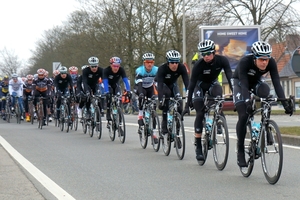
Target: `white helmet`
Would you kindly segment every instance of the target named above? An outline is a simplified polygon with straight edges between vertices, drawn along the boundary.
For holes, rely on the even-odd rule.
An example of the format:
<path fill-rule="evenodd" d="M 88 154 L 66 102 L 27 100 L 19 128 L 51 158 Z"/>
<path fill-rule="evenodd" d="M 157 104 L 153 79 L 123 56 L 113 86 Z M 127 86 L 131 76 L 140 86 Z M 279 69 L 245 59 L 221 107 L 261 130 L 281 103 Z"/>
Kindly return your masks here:
<path fill-rule="evenodd" d="M 13 75 L 12 73 L 12 78 L 18 78 L 18 76 L 15 72 Z"/>
<path fill-rule="evenodd" d="M 178 51 L 174 50 L 171 50 L 167 52 L 166 55 L 167 62 L 180 62 L 181 55 Z"/>
<path fill-rule="evenodd" d="M 215 49 L 215 43 L 211 40 L 203 40 L 205 41 L 201 41 L 198 45 L 198 49 L 200 53 L 206 52 L 209 51 L 214 51 Z"/>
<path fill-rule="evenodd" d="M 59 70 L 60 74 L 66 74 L 68 70 L 67 67 L 63 66 L 61 66 Z"/>
<path fill-rule="evenodd" d="M 142 59 L 143 61 L 148 60 L 154 60 L 155 58 L 154 54 L 150 53 L 145 53 L 142 57 Z"/>
<path fill-rule="evenodd" d="M 262 56 L 271 57 L 272 49 L 271 45 L 266 42 L 260 41 L 258 41 L 253 43 L 251 48 L 252 52 L 255 57 L 260 57 Z"/>
<path fill-rule="evenodd" d="M 99 62 L 99 59 L 98 58 L 93 56 L 94 57 L 90 57 L 88 60 L 88 63 L 92 66 L 97 66 Z"/>

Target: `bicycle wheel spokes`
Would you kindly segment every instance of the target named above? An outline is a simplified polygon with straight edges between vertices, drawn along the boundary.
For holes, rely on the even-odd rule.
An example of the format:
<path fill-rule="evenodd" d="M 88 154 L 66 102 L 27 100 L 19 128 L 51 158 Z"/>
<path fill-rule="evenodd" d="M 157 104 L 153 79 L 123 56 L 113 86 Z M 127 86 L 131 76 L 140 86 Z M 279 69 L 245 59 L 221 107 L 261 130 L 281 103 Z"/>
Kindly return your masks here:
<path fill-rule="evenodd" d="M 244 144 L 245 150 L 245 157 L 247 164 L 248 162 L 248 167 L 240 167 L 240 170 L 243 176 L 245 177 L 249 177 L 251 174 L 253 170 L 255 157 L 255 145 L 251 139 L 251 126 L 249 125 L 247 125 L 246 133 L 245 138 Z"/>
<path fill-rule="evenodd" d="M 160 145 L 160 134 L 159 136 L 160 125 L 159 118 L 156 112 L 154 110 L 152 113 L 152 118 L 150 118 L 150 127 L 151 137 L 153 148 L 155 152 L 159 151 Z"/>
<path fill-rule="evenodd" d="M 118 116 L 119 121 L 117 121 L 118 126 L 117 128 L 118 132 L 119 135 L 118 135 L 121 142 L 122 143 L 124 143 L 125 142 L 126 134 L 125 120 L 123 112 L 121 108 L 118 108 L 118 114 L 119 118 Z"/>
<path fill-rule="evenodd" d="M 176 130 L 175 138 L 174 143 L 175 141 L 175 146 L 177 155 L 180 160 L 182 160 L 185 154 L 185 134 L 183 121 L 181 121 L 181 117 L 179 113 L 176 114 L 176 119 L 174 120 L 175 124 L 175 126 L 174 126 Z"/>
<path fill-rule="evenodd" d="M 212 137 L 213 143 L 213 156 L 215 164 L 218 170 L 223 170 L 225 167 L 227 163 L 229 148 L 229 139 L 227 123 L 225 118 L 221 116 L 219 116 L 219 119 L 217 119 L 213 127 Z"/>
<path fill-rule="evenodd" d="M 276 123 L 272 120 L 270 120 L 268 126 L 264 128 L 263 127 L 262 134 L 263 134 L 261 138 L 262 139 L 261 144 L 261 157 L 263 173 L 264 173 L 265 177 L 270 184 L 275 184 L 279 180 L 281 173 L 282 169 L 283 157 L 283 152 L 281 135 L 278 127 Z"/>

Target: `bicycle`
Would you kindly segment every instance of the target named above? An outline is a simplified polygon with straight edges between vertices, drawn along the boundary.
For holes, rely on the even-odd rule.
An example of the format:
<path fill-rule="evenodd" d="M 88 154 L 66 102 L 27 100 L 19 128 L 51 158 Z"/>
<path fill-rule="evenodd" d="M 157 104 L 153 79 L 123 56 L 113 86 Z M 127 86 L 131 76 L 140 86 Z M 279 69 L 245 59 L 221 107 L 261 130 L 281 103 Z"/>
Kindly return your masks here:
<path fill-rule="evenodd" d="M 36 108 L 37 114 L 38 128 L 42 129 L 42 128 L 44 125 L 44 112 L 43 101 L 47 98 L 45 97 L 39 96 L 41 97 L 37 97 L 37 110 Z"/>
<path fill-rule="evenodd" d="M 28 95 L 28 109 L 30 117 L 30 121 L 32 125 L 34 122 L 34 117 L 35 109 L 32 97 L 29 97 Z"/>
<path fill-rule="evenodd" d="M 91 138 L 92 136 L 93 138 L 94 129 L 97 133 L 97 138 L 100 139 L 101 139 L 102 133 L 102 127 L 101 114 L 99 105 L 98 105 L 101 100 L 101 96 L 99 95 L 92 95 L 91 98 L 90 112 L 91 114 L 91 126 L 92 126 L 89 132 Z"/>
<path fill-rule="evenodd" d="M 116 140 L 115 139 L 116 133 L 117 130 L 120 142 L 123 143 L 125 142 L 126 134 L 125 120 L 122 107 L 121 104 L 121 96 L 119 95 L 113 95 L 112 98 L 112 100 L 110 108 L 110 112 L 112 121 L 108 121 L 107 126 L 109 132 L 109 136 L 112 141 Z"/>
<path fill-rule="evenodd" d="M 138 130 L 139 135 L 140 143 L 144 150 L 147 146 L 148 141 L 148 137 L 151 136 L 151 141 L 153 148 L 155 152 L 159 151 L 160 145 L 160 134 L 159 136 L 160 129 L 160 125 L 159 118 L 156 112 L 156 103 L 158 98 L 155 96 L 151 97 L 153 98 L 149 98 L 145 97 L 145 101 L 143 105 L 143 116 L 144 126 L 140 126 Z"/>
<path fill-rule="evenodd" d="M 272 105 L 278 101 L 288 101 L 289 106 L 294 109 L 294 97 L 290 96 L 288 99 L 284 98 L 275 98 L 271 97 L 263 98 L 256 99 L 252 93 L 250 100 L 252 104 L 252 108 L 253 112 L 249 115 L 246 126 L 247 126 L 247 130 L 245 140 L 245 148 L 246 162 L 248 165 L 248 167 L 240 167 L 240 171 L 244 177 L 248 177 L 251 175 L 254 165 L 254 161 L 260 157 L 263 171 L 265 177 L 267 181 L 271 184 L 276 184 L 280 177 L 282 169 L 283 161 L 283 151 L 281 134 L 278 126 L 275 121 L 270 119 L 271 113 L 271 109 Z M 254 116 L 259 112 L 261 116 L 261 120 L 258 128 L 254 122 Z M 255 104 L 256 100 L 262 104 L 260 108 L 256 109 Z"/>
<path fill-rule="evenodd" d="M 73 97 L 71 98 L 70 109 L 71 127 L 70 127 L 72 131 L 73 127 L 75 131 L 77 131 L 78 125 L 78 116 L 77 109 L 75 101 L 75 98 Z"/>
<path fill-rule="evenodd" d="M 69 132 L 70 126 L 70 120 L 69 107 L 69 103 L 70 95 L 69 94 L 65 94 L 61 96 L 61 104 L 59 109 L 60 111 L 59 122 L 60 130 L 63 131 L 66 126 L 66 132 Z"/>
<path fill-rule="evenodd" d="M 169 105 L 168 120 L 167 125 L 168 133 L 164 134 L 160 133 L 162 141 L 162 146 L 164 154 L 167 156 L 170 154 L 171 148 L 171 143 L 174 142 L 174 147 L 176 148 L 176 152 L 179 159 L 181 160 L 184 158 L 185 152 L 185 133 L 183 121 L 181 116 L 179 112 L 178 113 L 178 108 L 180 105 L 180 101 L 185 98 L 178 96 L 174 97 L 170 97 L 169 100 Z M 166 98 L 164 96 L 163 100 L 163 104 Z"/>
<path fill-rule="evenodd" d="M 202 136 L 201 140 L 202 144 L 202 149 L 204 160 L 202 161 L 197 161 L 199 165 L 203 166 L 206 161 L 209 150 L 213 149 L 213 154 L 214 162 L 218 170 L 223 170 L 227 164 L 229 149 L 229 136 L 227 123 L 225 118 L 222 114 L 222 106 L 225 99 L 219 96 L 217 97 L 209 97 L 208 93 L 206 93 L 204 99 L 204 113 L 203 126 L 206 132 Z M 197 148 L 196 143 L 194 141 L 195 149 Z"/>
<path fill-rule="evenodd" d="M 14 111 L 16 119 L 18 124 L 21 124 L 21 118 L 22 114 L 19 102 L 19 98 L 22 98 L 17 96 L 16 95 L 15 100 Z"/>
<path fill-rule="evenodd" d="M 12 116 L 11 107 L 11 97 L 9 93 L 8 93 L 6 97 L 5 113 L 6 119 L 6 120 L 9 124 L 10 122 L 10 120 Z"/>

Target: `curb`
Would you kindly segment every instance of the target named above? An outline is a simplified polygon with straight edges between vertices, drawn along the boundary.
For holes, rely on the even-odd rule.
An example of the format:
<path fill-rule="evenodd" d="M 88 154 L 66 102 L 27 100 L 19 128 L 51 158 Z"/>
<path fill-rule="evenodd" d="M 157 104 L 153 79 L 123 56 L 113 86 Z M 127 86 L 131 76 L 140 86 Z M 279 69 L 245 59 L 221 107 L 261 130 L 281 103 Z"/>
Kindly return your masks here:
<path fill-rule="evenodd" d="M 285 144 L 289 145 L 298 146 L 299 148 L 300 144 L 300 136 L 286 135 L 281 135 L 282 139 L 282 143 Z"/>

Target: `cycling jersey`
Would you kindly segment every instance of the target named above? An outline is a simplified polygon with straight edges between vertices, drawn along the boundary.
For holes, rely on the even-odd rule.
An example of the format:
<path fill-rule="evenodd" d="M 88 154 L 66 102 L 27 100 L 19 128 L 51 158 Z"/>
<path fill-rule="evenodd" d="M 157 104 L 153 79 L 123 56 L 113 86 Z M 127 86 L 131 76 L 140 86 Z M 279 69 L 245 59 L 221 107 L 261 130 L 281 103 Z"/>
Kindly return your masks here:
<path fill-rule="evenodd" d="M 120 79 L 121 78 L 122 78 L 125 85 L 127 91 L 130 91 L 130 85 L 124 69 L 123 67 L 120 67 L 117 73 L 113 73 L 113 72 L 110 66 L 109 66 L 103 70 L 103 80 L 105 93 L 108 93 L 109 91 L 109 86 L 115 88 L 116 84 L 117 86 Z"/>
<path fill-rule="evenodd" d="M 21 97 L 23 94 L 23 84 L 24 84 L 21 78 L 19 77 L 18 76 L 16 83 L 12 78 L 9 82 L 9 94 L 12 95 L 14 91 L 16 93 L 18 97 Z"/>
<path fill-rule="evenodd" d="M 103 77 L 103 69 L 100 67 L 98 67 L 97 71 L 95 73 L 91 71 L 90 67 L 88 67 L 84 69 L 82 73 L 82 81 L 84 89 L 85 92 L 92 90 L 94 93 L 99 88 L 97 87 L 99 78 Z"/>
<path fill-rule="evenodd" d="M 61 75 L 57 75 L 54 80 L 54 85 L 57 91 L 58 89 L 59 91 L 64 92 L 71 88 L 73 88 L 73 82 L 71 77 L 68 73 L 66 77 L 67 78 L 62 78 Z M 73 90 L 74 89 L 71 89 L 71 93 Z"/>
<path fill-rule="evenodd" d="M 154 82 L 154 80 L 158 70 L 158 68 L 157 66 L 153 66 L 150 72 L 147 72 L 147 71 L 144 65 L 143 65 L 139 67 L 138 67 L 135 72 L 136 75 L 135 80 L 135 84 L 142 83 L 142 87 L 144 88 L 148 88 L 152 86 Z"/>

